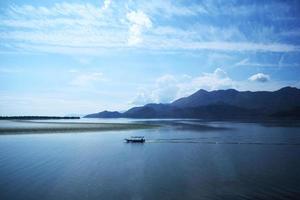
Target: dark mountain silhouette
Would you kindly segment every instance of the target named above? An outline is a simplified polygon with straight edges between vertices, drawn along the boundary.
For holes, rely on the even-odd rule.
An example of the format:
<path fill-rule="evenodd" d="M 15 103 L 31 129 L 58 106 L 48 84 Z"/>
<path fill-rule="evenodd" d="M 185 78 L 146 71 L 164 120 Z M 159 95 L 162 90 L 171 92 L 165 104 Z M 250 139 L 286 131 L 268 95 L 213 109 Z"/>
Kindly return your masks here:
<path fill-rule="evenodd" d="M 299 110 L 300 106 L 300 89 L 292 87 L 285 87 L 274 92 L 264 91 L 255 92 L 247 91 L 243 91 L 241 92 L 233 89 L 223 90 L 217 90 L 209 92 L 202 89 L 187 97 L 181 98 L 169 104 L 147 104 L 144 106 L 138 107 L 134 107 L 123 113 L 106 111 L 85 116 L 86 117 L 90 117 L 109 118 L 113 117 L 144 118 L 193 118 L 216 119 L 256 118 L 300 118 Z"/>
<path fill-rule="evenodd" d="M 175 101 L 170 105 L 183 108 L 186 107 L 195 107 L 221 103 L 249 109 L 257 109 L 270 112 L 271 111 L 283 110 L 288 108 L 295 107 L 300 105 L 300 89 L 290 87 L 286 87 L 279 90 L 272 92 L 263 91 L 255 92 L 246 91 L 242 92 L 233 89 L 225 90 L 219 90 L 208 92 L 204 90 L 200 90 L 188 97 L 182 98 Z"/>

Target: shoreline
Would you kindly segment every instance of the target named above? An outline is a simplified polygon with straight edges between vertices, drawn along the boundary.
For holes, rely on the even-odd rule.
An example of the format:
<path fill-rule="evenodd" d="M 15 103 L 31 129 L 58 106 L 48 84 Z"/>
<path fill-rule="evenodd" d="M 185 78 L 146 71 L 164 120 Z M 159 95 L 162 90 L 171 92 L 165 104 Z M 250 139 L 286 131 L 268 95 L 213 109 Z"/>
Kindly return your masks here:
<path fill-rule="evenodd" d="M 80 117 L 69 117 L 53 116 L 0 116 L 0 120 L 54 120 L 58 119 L 56 120 L 65 119 L 80 119 Z"/>
<path fill-rule="evenodd" d="M 11 135 L 32 134 L 55 133 L 65 133 L 76 132 L 74 133 L 82 132 L 86 132 L 109 131 L 115 131 L 130 130 L 147 129 L 160 127 L 158 125 L 154 125 L 137 123 L 94 123 L 82 122 L 84 123 L 78 122 L 39 122 L 35 121 L 17 120 L 7 120 L 7 121 L 15 123 L 15 126 L 0 126 L 0 135 Z M 40 125 L 42 126 L 35 126 Z"/>

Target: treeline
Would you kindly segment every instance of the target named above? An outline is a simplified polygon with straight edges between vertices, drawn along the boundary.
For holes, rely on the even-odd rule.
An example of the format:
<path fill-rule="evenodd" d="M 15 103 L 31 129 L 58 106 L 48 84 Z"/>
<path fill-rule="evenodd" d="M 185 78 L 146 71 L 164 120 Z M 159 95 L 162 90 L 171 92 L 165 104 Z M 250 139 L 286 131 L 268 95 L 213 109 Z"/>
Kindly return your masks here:
<path fill-rule="evenodd" d="M 80 117 L 67 117 L 51 116 L 0 116 L 0 120 L 43 120 L 60 119 L 80 119 Z"/>

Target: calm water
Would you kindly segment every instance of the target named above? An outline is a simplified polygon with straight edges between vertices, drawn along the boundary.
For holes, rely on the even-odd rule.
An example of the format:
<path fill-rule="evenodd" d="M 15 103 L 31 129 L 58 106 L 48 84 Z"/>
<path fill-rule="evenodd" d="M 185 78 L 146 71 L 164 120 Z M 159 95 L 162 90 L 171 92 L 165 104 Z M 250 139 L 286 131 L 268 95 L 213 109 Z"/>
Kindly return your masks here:
<path fill-rule="evenodd" d="M 164 124 L 163 128 L 143 130 L 80 133 L 19 135 L 0 135 L 0 200 L 37 199 L 73 199 L 101 199 L 105 200 L 116 199 L 181 199 L 297 199 L 300 195 L 300 127 L 279 126 L 271 124 L 245 123 L 213 122 L 204 122 L 181 120 L 158 122 Z M 124 138 L 133 135 L 144 135 L 148 142 L 144 144 L 128 144 L 123 142 Z"/>

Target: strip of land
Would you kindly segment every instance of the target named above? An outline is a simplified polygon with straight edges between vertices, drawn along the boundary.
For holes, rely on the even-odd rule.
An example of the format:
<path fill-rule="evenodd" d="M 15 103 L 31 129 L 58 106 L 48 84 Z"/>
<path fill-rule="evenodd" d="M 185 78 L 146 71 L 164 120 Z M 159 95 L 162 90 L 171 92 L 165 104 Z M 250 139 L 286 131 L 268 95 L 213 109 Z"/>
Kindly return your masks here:
<path fill-rule="evenodd" d="M 17 134 L 25 134 L 56 133 L 84 132 L 93 131 L 106 131 L 123 130 L 127 130 L 146 129 L 158 127 L 157 125 L 152 125 L 137 123 L 89 123 L 67 122 L 39 122 L 20 120 L 16 121 L 7 121 L 6 125 L 3 120 L 0 126 L 0 135 Z"/>
<path fill-rule="evenodd" d="M 80 119 L 80 117 L 68 117 L 52 116 L 0 116 L 0 120 L 51 120 L 55 119 L 53 120 L 60 119 Z"/>

